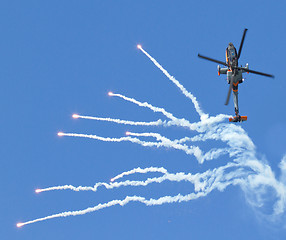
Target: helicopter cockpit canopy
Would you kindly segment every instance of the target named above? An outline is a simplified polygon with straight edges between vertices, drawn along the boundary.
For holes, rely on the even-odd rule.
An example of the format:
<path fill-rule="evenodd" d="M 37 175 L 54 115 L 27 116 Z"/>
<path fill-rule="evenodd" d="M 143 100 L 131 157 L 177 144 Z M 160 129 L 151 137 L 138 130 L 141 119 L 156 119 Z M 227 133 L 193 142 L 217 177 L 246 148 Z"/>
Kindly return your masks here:
<path fill-rule="evenodd" d="M 236 49 L 232 43 L 229 43 L 229 44 L 226 50 L 226 59 L 227 63 L 232 65 L 234 62 L 232 61 L 237 60 L 237 53 Z"/>

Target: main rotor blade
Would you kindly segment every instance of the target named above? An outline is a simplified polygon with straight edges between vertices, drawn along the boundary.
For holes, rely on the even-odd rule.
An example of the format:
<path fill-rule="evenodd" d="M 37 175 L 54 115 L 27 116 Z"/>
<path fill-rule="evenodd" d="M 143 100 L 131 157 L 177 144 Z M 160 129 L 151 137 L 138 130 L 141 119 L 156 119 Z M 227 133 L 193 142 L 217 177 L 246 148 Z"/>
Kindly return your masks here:
<path fill-rule="evenodd" d="M 230 85 L 228 91 L 227 98 L 225 104 L 226 105 L 228 105 L 229 101 L 232 88 L 233 83 L 232 78 L 231 76 L 231 78 Z"/>
<path fill-rule="evenodd" d="M 221 64 L 225 66 L 228 66 L 226 63 L 215 59 L 211 58 L 198 54 L 198 57 L 211 61 Z"/>
<path fill-rule="evenodd" d="M 243 34 L 242 39 L 240 45 L 240 47 L 238 53 L 238 58 L 239 60 L 240 56 L 242 49 L 245 37 L 246 33 L 248 29 L 245 28 Z"/>
<path fill-rule="evenodd" d="M 247 72 L 248 72 L 264 76 L 274 78 L 274 75 L 269 74 L 265 73 L 252 70 L 239 67 L 235 67 L 238 69 L 241 69 L 246 71 Z"/>

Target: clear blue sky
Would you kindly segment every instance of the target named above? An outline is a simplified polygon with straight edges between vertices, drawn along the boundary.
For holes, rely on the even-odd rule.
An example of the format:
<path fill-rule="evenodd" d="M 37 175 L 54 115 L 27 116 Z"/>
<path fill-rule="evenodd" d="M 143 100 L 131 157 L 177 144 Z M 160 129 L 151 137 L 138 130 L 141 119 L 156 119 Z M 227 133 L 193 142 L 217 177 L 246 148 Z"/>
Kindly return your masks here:
<path fill-rule="evenodd" d="M 100 181 L 108 181 L 111 177 L 135 167 L 162 166 L 172 172 L 200 172 L 213 167 L 212 163 L 202 166 L 193 157 L 176 150 L 145 148 L 129 143 L 107 143 L 94 140 L 56 136 L 58 131 L 87 133 L 113 137 L 123 137 L 126 130 L 159 132 L 171 136 L 188 136 L 188 131 L 176 128 L 166 129 L 154 127 L 135 127 L 71 118 L 72 113 L 86 115 L 127 119 L 137 121 L 155 121 L 160 115 L 107 95 L 110 90 L 163 107 L 178 116 L 186 118 L 193 122 L 199 120 L 191 102 L 135 47 L 139 43 L 190 91 L 196 96 L 204 111 L 212 115 L 234 113 L 233 105 L 223 106 L 228 88 L 224 76 L 217 76 L 217 65 L 197 58 L 198 52 L 224 61 L 226 45 L 231 41 L 238 48 L 244 27 L 249 29 L 239 64 L 249 63 L 251 69 L 274 74 L 276 79 L 247 74 L 246 81 L 239 86 L 239 101 L 241 114 L 248 115 L 249 120 L 242 125 L 256 146 L 257 157 L 263 161 L 267 161 L 276 175 L 280 175 L 279 163 L 286 152 L 285 71 L 285 17 L 286 3 L 282 1 L 240 1 L 233 4 L 229 1 L 96 1 L 13 1 L 1 3 L 0 14 L 0 46 L 1 106 L 1 160 L 0 177 L 1 187 L 0 210 L 0 239 L 164 239 L 286 239 L 285 221 L 270 222 L 261 218 L 259 213 L 247 201 L 240 187 L 228 187 L 224 192 L 214 191 L 207 196 L 194 201 L 149 207 L 139 203 L 131 203 L 123 207 L 117 206 L 81 216 L 54 219 L 17 228 L 15 223 L 33 219 L 64 211 L 82 209 L 112 200 L 135 194 L 155 198 L 166 195 L 188 194 L 189 184 L 167 182 L 146 187 L 129 187 L 112 190 L 100 189 L 97 193 L 87 192 L 56 191 L 38 194 L 33 193 L 36 188 L 67 184 L 80 185 L 92 185 Z"/>

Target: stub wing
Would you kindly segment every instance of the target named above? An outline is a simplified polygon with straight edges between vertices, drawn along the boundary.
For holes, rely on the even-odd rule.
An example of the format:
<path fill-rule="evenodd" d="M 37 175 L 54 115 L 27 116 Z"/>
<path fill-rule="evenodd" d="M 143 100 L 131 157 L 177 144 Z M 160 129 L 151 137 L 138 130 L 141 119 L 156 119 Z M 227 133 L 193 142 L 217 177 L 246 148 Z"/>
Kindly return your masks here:
<path fill-rule="evenodd" d="M 247 116 L 237 116 L 229 118 L 229 122 L 240 122 L 247 121 Z"/>

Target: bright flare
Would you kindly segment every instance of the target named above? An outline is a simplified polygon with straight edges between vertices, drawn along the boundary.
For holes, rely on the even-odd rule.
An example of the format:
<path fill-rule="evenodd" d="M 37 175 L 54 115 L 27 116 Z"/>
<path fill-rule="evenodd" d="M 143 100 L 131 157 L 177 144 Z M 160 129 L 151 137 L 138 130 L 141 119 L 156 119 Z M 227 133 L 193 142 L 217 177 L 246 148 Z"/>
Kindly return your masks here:
<path fill-rule="evenodd" d="M 65 134 L 62 132 L 58 132 L 58 136 L 63 136 Z"/>
<path fill-rule="evenodd" d="M 21 223 L 17 223 L 17 225 L 16 225 L 18 228 L 23 226 L 25 224 Z"/>
<path fill-rule="evenodd" d="M 142 49 L 142 47 L 139 43 L 137 46 L 138 49 Z"/>
<path fill-rule="evenodd" d="M 36 189 L 35 191 L 36 193 L 40 193 L 42 191 L 40 189 Z"/>
<path fill-rule="evenodd" d="M 108 95 L 111 96 L 113 95 L 113 92 L 108 92 Z"/>
<path fill-rule="evenodd" d="M 79 118 L 79 115 L 77 114 L 73 114 L 72 117 L 75 118 Z"/>
<path fill-rule="evenodd" d="M 130 131 L 129 133 L 128 131 L 124 134 L 129 135 L 130 135 Z"/>

